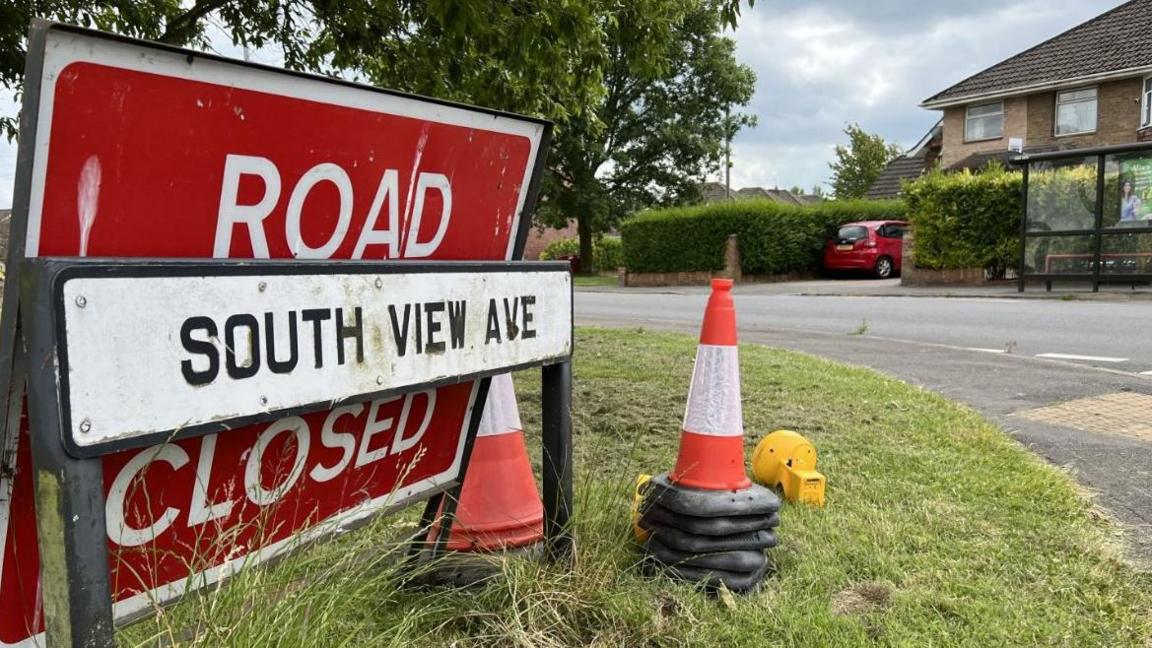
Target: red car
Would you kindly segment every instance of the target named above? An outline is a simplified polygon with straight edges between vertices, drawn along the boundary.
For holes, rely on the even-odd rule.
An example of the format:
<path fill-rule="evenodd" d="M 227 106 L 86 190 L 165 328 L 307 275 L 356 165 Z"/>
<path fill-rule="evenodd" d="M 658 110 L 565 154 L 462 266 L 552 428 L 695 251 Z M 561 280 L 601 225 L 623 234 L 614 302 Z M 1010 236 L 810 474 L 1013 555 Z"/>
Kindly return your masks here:
<path fill-rule="evenodd" d="M 848 270 L 869 272 L 879 278 L 888 278 L 900 273 L 902 257 L 902 240 L 909 223 L 902 221 L 862 221 L 844 224 L 840 227 L 835 237 L 826 243 L 824 255 L 824 268 L 829 271 L 843 271 Z"/>

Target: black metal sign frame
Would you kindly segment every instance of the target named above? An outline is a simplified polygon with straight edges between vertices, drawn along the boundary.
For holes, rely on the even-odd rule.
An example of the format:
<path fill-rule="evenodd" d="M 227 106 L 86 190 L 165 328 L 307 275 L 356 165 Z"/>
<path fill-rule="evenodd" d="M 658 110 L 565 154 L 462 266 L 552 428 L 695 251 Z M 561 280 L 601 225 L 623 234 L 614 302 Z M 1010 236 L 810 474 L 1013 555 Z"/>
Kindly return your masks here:
<path fill-rule="evenodd" d="M 453 107 L 540 124 L 543 130 L 514 237 L 510 260 L 521 260 L 540 191 L 552 134 L 552 122 L 507 112 L 389 90 L 318 75 L 300 72 L 48 21 L 35 19 L 29 28 L 24 89 L 20 112 L 20 142 L 17 155 L 7 263 L 7 285 L 0 314 L 0 447 L 17 441 L 20 407 L 31 386 L 25 384 L 25 374 L 33 374 L 26 350 L 17 343 L 32 344 L 31 332 L 21 331 L 21 321 L 40 320 L 51 313 L 22 313 L 31 308 L 31 295 L 22 291 L 30 203 L 34 197 L 33 174 L 39 130 L 49 125 L 39 123 L 46 44 L 52 32 L 76 34 L 104 41 L 123 43 L 182 56 L 190 64 L 199 60 L 213 61 L 290 80 L 325 83 L 333 87 L 350 87 L 379 94 L 416 99 L 431 104 Z M 572 500 L 570 399 L 571 367 L 569 360 L 542 366 L 544 421 L 543 491 L 546 520 L 547 556 L 563 561 L 571 554 L 572 540 L 566 529 Z M 77 581 L 43 579 L 49 643 L 68 645 L 111 645 L 110 593 L 93 591 L 100 583 L 81 575 Z M 37 503 L 37 511 L 48 510 L 58 526 L 38 524 L 42 559 L 55 561 L 50 567 L 58 574 L 68 565 L 67 551 L 73 548 L 105 554 L 106 540 L 92 529 L 64 528 L 64 523 L 74 519 L 74 511 L 61 508 L 65 503 L 77 511 L 95 506 L 81 489 L 46 493 L 52 497 Z M 443 512 L 443 532 L 432 548 L 434 552 L 444 547 L 488 388 L 488 378 L 477 380 L 474 408 L 458 482 L 438 488 L 428 501 L 424 519 L 431 521 L 438 510 Z M 56 444 L 43 459 L 75 462 L 76 475 L 83 483 L 99 483 L 100 461 L 75 459 Z M 59 426 L 59 412 L 46 405 L 39 413 L 28 413 Z M 45 553 L 45 532 L 51 533 L 57 542 Z M 81 537 L 100 539 L 85 546 L 77 544 Z M 44 383 L 39 401 L 54 392 Z M 61 472 L 55 472 L 50 481 L 60 486 Z M 78 598 L 70 598 L 75 586 Z M 0 465 L 6 471 L 16 466 Z"/>
<path fill-rule="evenodd" d="M 69 441 L 67 406 L 62 397 L 67 388 L 59 381 L 68 374 L 63 324 L 63 286 L 69 279 L 99 277 L 156 277 L 420 273 L 443 272 L 568 272 L 566 263 L 451 262 L 429 263 L 387 262 L 162 261 L 43 258 L 24 262 L 22 272 L 22 336 L 27 356 L 26 368 L 39 544 L 42 563 L 42 583 L 48 643 L 54 645 L 115 646 L 101 455 L 157 443 L 151 436 L 97 448 L 98 452 L 76 452 Z M 424 513 L 424 533 L 428 535 L 437 510 L 443 517 L 437 536 L 413 540 L 436 555 L 444 549 L 479 425 L 491 375 L 538 366 L 542 368 L 543 499 L 545 515 L 546 558 L 563 562 L 571 556 L 572 538 L 568 530 L 572 503 L 571 434 L 571 354 L 489 370 L 472 372 L 419 385 L 360 395 L 347 401 L 358 401 L 445 384 L 483 379 L 468 426 L 458 478 L 393 503 L 376 514 L 393 511 L 420 500 L 429 500 Z M 199 427 L 173 434 L 173 438 L 186 438 L 314 410 L 324 402 Z M 572 295 L 569 291 L 567 308 L 572 309 Z"/>

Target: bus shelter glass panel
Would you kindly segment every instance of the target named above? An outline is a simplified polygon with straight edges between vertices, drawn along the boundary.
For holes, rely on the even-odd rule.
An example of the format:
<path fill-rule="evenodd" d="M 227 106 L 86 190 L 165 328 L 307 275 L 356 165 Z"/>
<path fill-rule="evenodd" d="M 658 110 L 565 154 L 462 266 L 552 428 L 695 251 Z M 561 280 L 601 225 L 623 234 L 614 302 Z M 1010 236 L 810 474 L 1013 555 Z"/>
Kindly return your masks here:
<path fill-rule="evenodd" d="M 1110 233 L 1103 236 L 1101 251 L 1101 275 L 1145 275 L 1152 274 L 1152 232 Z"/>
<path fill-rule="evenodd" d="M 1025 240 L 1024 253 L 1024 273 L 1029 274 L 1071 274 L 1089 275 L 1095 271 L 1095 262 L 1094 235 L 1068 235 L 1064 236 L 1041 236 L 1029 237 Z"/>
<path fill-rule="evenodd" d="M 1104 208 L 1102 218 L 1102 226 L 1107 229 L 1136 228 L 1152 228 L 1152 152 L 1141 151 L 1131 153 L 1106 155 L 1105 167 Z M 1144 250 L 1152 253 L 1152 247 Z"/>
<path fill-rule="evenodd" d="M 1035 161 L 1030 164 L 1028 182 L 1026 231 L 1032 233 L 1091 230 L 1096 228 L 1096 208 L 1098 156 L 1055 161 Z M 1044 272 L 1040 268 L 1035 272 Z"/>

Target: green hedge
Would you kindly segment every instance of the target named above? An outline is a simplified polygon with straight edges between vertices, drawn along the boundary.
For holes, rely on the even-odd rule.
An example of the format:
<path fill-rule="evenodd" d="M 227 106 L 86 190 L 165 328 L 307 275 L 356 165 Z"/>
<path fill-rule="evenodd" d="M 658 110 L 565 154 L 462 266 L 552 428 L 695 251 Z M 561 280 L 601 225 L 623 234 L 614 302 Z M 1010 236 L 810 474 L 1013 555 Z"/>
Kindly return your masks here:
<path fill-rule="evenodd" d="M 624 256 L 624 264 L 630 272 L 666 272 L 715 271 L 723 268 L 725 244 L 729 233 L 739 237 L 742 271 L 748 274 L 773 274 L 818 270 L 821 266 L 823 245 L 839 225 L 847 222 L 865 220 L 904 219 L 906 211 L 901 201 L 828 201 L 804 207 L 783 205 L 769 200 L 740 200 L 729 202 L 644 212 L 624 222 L 620 227 Z"/>
<path fill-rule="evenodd" d="M 1022 211 L 1021 192 L 1021 173 L 1005 170 L 1001 167 L 991 167 L 978 173 L 966 171 L 946 174 L 936 171 L 904 185 L 904 193 L 915 238 L 915 265 L 922 268 L 943 269 L 978 267 L 986 268 L 995 276 L 1002 276 L 1005 269 L 1018 264 L 1020 219 Z"/>
<path fill-rule="evenodd" d="M 605 236 L 593 241 L 593 268 L 598 271 L 614 271 L 623 265 L 622 243 L 620 238 Z M 577 255 L 579 251 L 579 240 L 575 237 L 558 239 L 548 244 L 540 254 L 540 260 L 554 260 L 564 256 Z"/>

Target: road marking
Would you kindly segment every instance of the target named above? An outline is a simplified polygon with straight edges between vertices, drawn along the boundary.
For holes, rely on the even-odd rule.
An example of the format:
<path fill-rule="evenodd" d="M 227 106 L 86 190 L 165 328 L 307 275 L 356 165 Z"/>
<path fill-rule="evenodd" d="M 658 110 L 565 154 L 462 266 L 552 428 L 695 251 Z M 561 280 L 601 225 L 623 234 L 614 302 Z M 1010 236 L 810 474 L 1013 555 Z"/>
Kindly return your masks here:
<path fill-rule="evenodd" d="M 1003 354 L 1007 352 L 1006 349 L 984 348 L 980 348 L 968 347 L 967 350 L 985 353 Z"/>
<path fill-rule="evenodd" d="M 1114 363 L 1119 363 L 1126 362 L 1130 359 L 1126 358 L 1105 357 L 1055 353 L 1044 353 L 1042 354 L 1037 354 L 1036 357 L 1054 359 Z"/>
<path fill-rule="evenodd" d="M 1143 372 L 1140 372 L 1140 375 L 1143 375 L 1152 376 L 1152 371 L 1147 371 Z"/>

